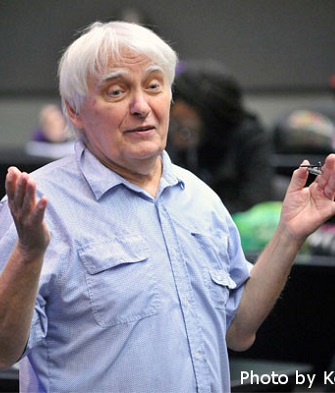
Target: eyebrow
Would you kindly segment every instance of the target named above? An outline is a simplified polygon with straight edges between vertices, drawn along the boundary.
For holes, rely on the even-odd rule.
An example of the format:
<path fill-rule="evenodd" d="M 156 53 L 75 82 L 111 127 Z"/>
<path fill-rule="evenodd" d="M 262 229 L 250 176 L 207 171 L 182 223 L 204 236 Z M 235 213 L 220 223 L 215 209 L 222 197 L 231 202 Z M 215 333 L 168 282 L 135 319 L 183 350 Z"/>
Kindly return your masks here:
<path fill-rule="evenodd" d="M 118 77 L 129 74 L 128 70 L 124 69 L 120 68 L 122 69 L 117 69 L 110 72 L 102 76 L 102 77 L 99 83 L 99 86 L 101 86 L 107 81 L 118 78 Z M 157 71 L 163 74 L 164 74 L 163 68 L 157 65 L 151 65 L 153 66 L 149 66 L 145 71 L 145 74 L 149 75 L 150 74 Z"/>

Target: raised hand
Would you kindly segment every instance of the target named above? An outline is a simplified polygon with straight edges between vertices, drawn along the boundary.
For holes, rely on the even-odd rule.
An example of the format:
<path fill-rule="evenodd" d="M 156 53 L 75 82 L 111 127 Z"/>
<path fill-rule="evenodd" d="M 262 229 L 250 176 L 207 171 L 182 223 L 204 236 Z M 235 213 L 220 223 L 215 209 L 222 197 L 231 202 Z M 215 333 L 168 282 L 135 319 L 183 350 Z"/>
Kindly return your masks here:
<path fill-rule="evenodd" d="M 9 207 L 15 223 L 18 235 L 18 246 L 23 253 L 30 255 L 44 253 L 50 241 L 50 234 L 44 220 L 44 215 L 47 204 L 47 197 L 42 197 L 36 202 L 36 185 L 34 180 L 30 178 L 28 174 L 20 171 L 15 167 L 9 167 L 6 179 L 6 191 L 8 198 Z"/>
<path fill-rule="evenodd" d="M 288 188 L 283 204 L 280 225 L 285 225 L 285 229 L 297 240 L 303 240 L 323 223 L 335 214 L 335 204 L 334 200 L 335 194 L 335 154 L 330 154 L 326 159 L 321 174 L 317 176 L 314 182 L 309 187 L 305 187 L 308 175 L 308 171 L 306 167 L 300 167 L 294 171 L 291 182 Z M 308 164 L 307 160 L 303 164 Z"/>

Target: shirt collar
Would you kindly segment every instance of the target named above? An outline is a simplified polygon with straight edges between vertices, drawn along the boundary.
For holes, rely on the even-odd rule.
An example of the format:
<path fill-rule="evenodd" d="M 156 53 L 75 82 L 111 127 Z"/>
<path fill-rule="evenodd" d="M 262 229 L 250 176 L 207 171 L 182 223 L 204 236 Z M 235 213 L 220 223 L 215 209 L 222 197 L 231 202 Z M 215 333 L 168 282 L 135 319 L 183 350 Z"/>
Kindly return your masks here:
<path fill-rule="evenodd" d="M 87 149 L 82 140 L 77 140 L 75 146 L 75 150 L 78 163 L 83 174 L 90 186 L 96 198 L 99 199 L 109 190 L 122 184 L 129 188 L 135 189 L 139 192 L 139 188 L 133 185 L 125 179 L 104 165 Z M 163 171 L 159 189 L 158 195 L 167 187 L 172 187 L 178 185 L 183 189 L 184 187 L 184 182 L 176 172 L 175 167 L 171 162 L 170 158 L 167 152 L 165 150 L 162 154 Z"/>

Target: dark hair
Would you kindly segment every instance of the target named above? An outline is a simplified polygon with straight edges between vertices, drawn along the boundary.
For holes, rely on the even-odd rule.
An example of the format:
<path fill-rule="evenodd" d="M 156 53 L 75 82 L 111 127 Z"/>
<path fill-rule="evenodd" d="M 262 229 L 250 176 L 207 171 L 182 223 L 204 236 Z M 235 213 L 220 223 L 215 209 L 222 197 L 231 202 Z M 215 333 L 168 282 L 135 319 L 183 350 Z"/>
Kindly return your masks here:
<path fill-rule="evenodd" d="M 175 81 L 173 87 L 173 101 L 182 100 L 186 103 L 194 108 L 200 116 L 206 128 L 203 143 L 199 150 L 200 155 L 207 155 L 210 149 L 211 155 L 221 155 L 227 144 L 227 142 L 236 128 L 243 122 L 245 118 L 250 116 L 244 109 L 242 99 L 242 90 L 239 84 L 233 76 L 220 62 L 212 60 L 194 60 L 192 61 L 180 62 L 177 67 Z"/>
<path fill-rule="evenodd" d="M 213 60 L 193 60 L 195 61 L 181 62 L 178 66 L 173 91 L 173 96 L 174 100 L 181 99 L 195 108 L 206 122 L 206 124 L 210 124 L 219 122 L 226 126 L 233 126 L 239 123 L 244 116 L 244 112 L 242 102 L 242 95 L 241 88 L 236 80 L 225 68 L 221 63 Z"/>

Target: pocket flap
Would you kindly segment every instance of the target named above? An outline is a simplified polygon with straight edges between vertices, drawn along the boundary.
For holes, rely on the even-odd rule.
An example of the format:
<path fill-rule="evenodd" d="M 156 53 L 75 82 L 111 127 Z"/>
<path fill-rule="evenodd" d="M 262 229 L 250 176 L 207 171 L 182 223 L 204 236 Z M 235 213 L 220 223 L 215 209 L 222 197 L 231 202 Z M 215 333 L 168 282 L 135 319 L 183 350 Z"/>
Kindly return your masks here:
<path fill-rule="evenodd" d="M 149 258 L 149 249 L 144 239 L 140 236 L 128 236 L 123 238 L 114 238 L 107 242 L 99 243 L 93 243 L 79 249 L 78 253 L 86 269 L 89 274 L 95 274 L 110 268 L 112 268 L 121 264 L 141 262 Z"/>
<path fill-rule="evenodd" d="M 220 270 L 210 269 L 210 272 L 211 278 L 215 283 L 219 285 L 228 287 L 228 288 L 232 289 L 236 288 L 236 284 L 231 278 L 228 272 L 224 270 Z"/>

